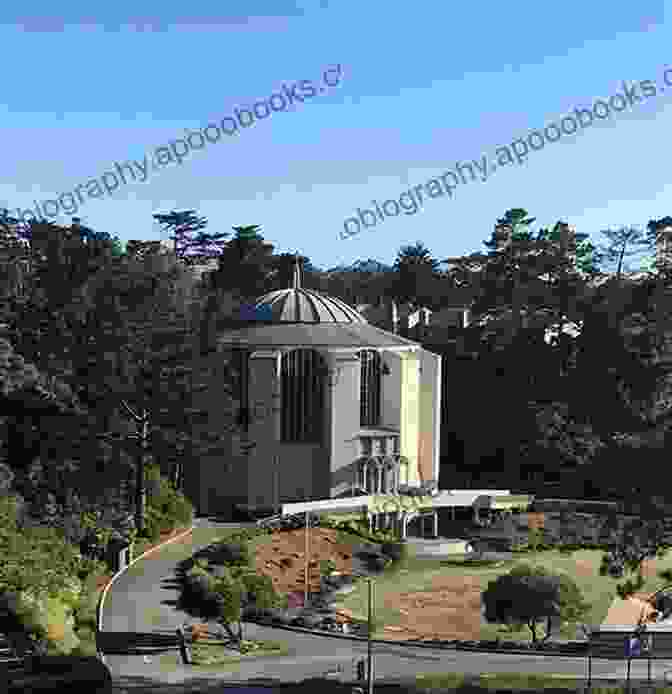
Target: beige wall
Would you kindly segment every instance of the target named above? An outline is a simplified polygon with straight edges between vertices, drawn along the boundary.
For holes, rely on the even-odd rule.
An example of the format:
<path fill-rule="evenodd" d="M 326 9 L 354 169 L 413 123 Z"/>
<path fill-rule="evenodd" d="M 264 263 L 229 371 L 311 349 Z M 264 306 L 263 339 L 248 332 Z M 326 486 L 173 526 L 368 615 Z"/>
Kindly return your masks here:
<path fill-rule="evenodd" d="M 400 354 L 401 360 L 401 409 L 400 454 L 408 459 L 408 480 L 402 478 L 402 482 L 407 482 L 411 484 L 418 483 L 420 479 L 418 465 L 419 429 L 419 358 L 417 352 L 406 352 Z"/>
<path fill-rule="evenodd" d="M 400 356 L 396 353 L 392 352 L 383 352 L 381 356 L 390 369 L 390 374 L 382 377 L 382 385 L 381 404 L 382 410 L 381 423 L 386 426 L 399 430 L 401 421 L 401 385 L 402 363 Z"/>
<path fill-rule="evenodd" d="M 419 474 L 422 481 L 433 479 L 438 481 L 439 467 L 440 441 L 439 437 L 440 431 L 441 363 L 441 357 L 423 349 L 418 352 L 421 367 L 419 391 L 419 434 L 418 457 Z"/>

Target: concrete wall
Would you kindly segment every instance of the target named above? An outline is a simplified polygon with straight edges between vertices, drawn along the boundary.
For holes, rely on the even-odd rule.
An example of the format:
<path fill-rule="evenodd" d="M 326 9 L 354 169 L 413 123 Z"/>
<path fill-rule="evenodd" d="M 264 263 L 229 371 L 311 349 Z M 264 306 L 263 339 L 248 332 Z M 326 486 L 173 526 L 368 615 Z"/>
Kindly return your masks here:
<path fill-rule="evenodd" d="M 322 442 L 312 443 L 281 443 L 281 402 L 280 381 L 281 351 L 255 351 L 250 361 L 249 399 L 252 416 L 249 435 L 257 445 L 250 455 L 247 462 L 248 504 L 270 506 L 278 503 L 329 496 L 328 452 L 328 432 L 324 430 Z M 278 460 L 276 471 L 275 464 L 276 455 Z"/>
<path fill-rule="evenodd" d="M 248 503 L 254 505 L 270 505 L 275 503 L 275 483 L 274 456 L 280 453 L 278 446 L 280 419 L 280 389 L 279 376 L 281 353 L 277 351 L 256 351 L 251 355 L 248 393 L 251 418 L 249 438 L 256 443 L 256 447 L 252 450 L 247 462 Z M 280 489 L 284 490 L 287 480 L 284 461 L 281 454 L 276 478 Z"/>
<path fill-rule="evenodd" d="M 246 456 L 242 454 L 240 446 L 241 436 L 239 432 L 226 432 L 234 426 L 237 404 L 224 394 L 223 355 L 215 354 L 201 360 L 198 369 L 202 381 L 208 385 L 206 391 L 193 395 L 192 406 L 204 409 L 208 414 L 197 426 L 198 432 L 221 432 L 221 442 L 216 449 L 196 455 L 185 474 L 185 489 L 197 507 L 204 513 L 230 513 L 235 503 L 269 506 L 279 503 L 318 497 L 328 497 L 330 487 L 327 438 L 323 444 L 279 444 L 280 428 L 280 395 L 278 379 L 280 352 L 257 351 L 251 355 L 248 399 L 251 415 L 249 438 L 258 445 Z M 278 458 L 277 475 L 275 465 L 276 454 Z"/>
<path fill-rule="evenodd" d="M 361 363 L 355 355 L 345 355 L 330 354 L 329 359 L 329 367 L 331 372 L 332 384 L 330 391 L 330 428 L 331 434 L 329 464 L 331 479 L 329 496 L 335 496 L 352 484 L 354 469 L 353 463 L 356 456 L 356 434 L 360 428 L 360 387 Z"/>
<path fill-rule="evenodd" d="M 241 453 L 239 432 L 226 432 L 234 427 L 237 403 L 226 396 L 224 388 L 223 354 L 214 354 L 201 359 L 195 372 L 207 386 L 206 390 L 193 396 L 192 406 L 201 408 L 208 413 L 198 424 L 195 432 L 221 432 L 220 442 L 216 448 L 197 454 L 189 470 L 185 470 L 185 489 L 203 513 L 228 513 L 235 503 L 269 506 L 279 503 L 309 499 L 326 499 L 350 489 L 353 480 L 360 422 L 360 360 L 352 353 L 323 355 L 330 374 L 325 379 L 324 437 L 321 443 L 280 443 L 280 350 L 254 352 L 250 357 L 249 404 L 252 417 L 248 436 L 257 446 L 246 456 Z M 382 377 L 382 424 L 400 430 L 400 453 L 409 459 L 409 478 L 402 473 L 401 483 L 416 484 L 422 479 L 438 478 L 438 443 L 436 439 L 439 422 L 437 396 L 439 359 L 430 352 L 421 357 L 416 353 L 384 353 L 383 357 L 392 374 Z M 421 382 L 420 365 L 422 360 L 425 377 Z M 279 461 L 276 474 L 275 455 Z M 418 470 L 419 460 L 423 471 Z"/>

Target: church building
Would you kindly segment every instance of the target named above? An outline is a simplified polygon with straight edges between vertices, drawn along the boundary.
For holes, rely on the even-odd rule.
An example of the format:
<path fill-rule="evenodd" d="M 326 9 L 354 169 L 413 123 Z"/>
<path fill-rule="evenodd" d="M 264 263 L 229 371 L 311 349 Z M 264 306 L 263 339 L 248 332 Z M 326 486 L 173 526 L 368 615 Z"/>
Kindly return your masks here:
<path fill-rule="evenodd" d="M 216 350 L 201 359 L 200 372 L 209 374 L 193 405 L 206 414 L 197 425 L 220 441 L 212 450 L 199 455 L 185 472 L 185 491 L 201 513 L 230 517 L 235 507 L 278 513 L 282 504 L 377 494 L 396 495 L 400 486 L 436 488 L 439 474 L 441 390 L 441 357 L 424 349 L 418 343 L 370 324 L 361 313 L 337 298 L 303 288 L 297 264 L 292 288 L 272 292 L 257 299 L 253 310 L 241 313 L 236 324 L 216 334 Z M 237 357 L 242 381 L 235 397 L 227 399 L 227 357 Z"/>

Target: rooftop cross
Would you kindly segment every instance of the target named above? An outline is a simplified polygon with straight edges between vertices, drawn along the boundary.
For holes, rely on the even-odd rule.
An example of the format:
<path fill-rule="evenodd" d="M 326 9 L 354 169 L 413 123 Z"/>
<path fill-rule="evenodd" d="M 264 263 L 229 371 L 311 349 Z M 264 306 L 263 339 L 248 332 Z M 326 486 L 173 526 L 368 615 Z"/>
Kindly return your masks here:
<path fill-rule="evenodd" d="M 298 253 L 295 253 L 294 275 L 293 278 L 293 289 L 301 289 L 301 276 L 299 258 Z"/>

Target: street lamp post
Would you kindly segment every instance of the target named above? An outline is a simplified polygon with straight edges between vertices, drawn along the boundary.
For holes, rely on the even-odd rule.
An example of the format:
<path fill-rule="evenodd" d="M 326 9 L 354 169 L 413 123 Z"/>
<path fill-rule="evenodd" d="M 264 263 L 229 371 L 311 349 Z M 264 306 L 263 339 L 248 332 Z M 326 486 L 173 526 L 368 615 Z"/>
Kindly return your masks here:
<path fill-rule="evenodd" d="M 274 498 L 275 514 L 280 515 L 281 507 L 280 509 L 279 494 L 279 456 L 275 454 L 274 459 L 273 471 L 274 473 Z"/>
<path fill-rule="evenodd" d="M 373 580 L 369 578 L 368 580 L 368 621 L 367 656 L 368 694 L 373 694 L 374 679 L 372 649 L 372 612 L 373 606 L 374 584 Z"/>
<path fill-rule="evenodd" d="M 304 607 L 308 608 L 309 580 L 309 511 L 305 511 L 305 565 L 304 569 L 305 577 L 304 606 Z"/>

